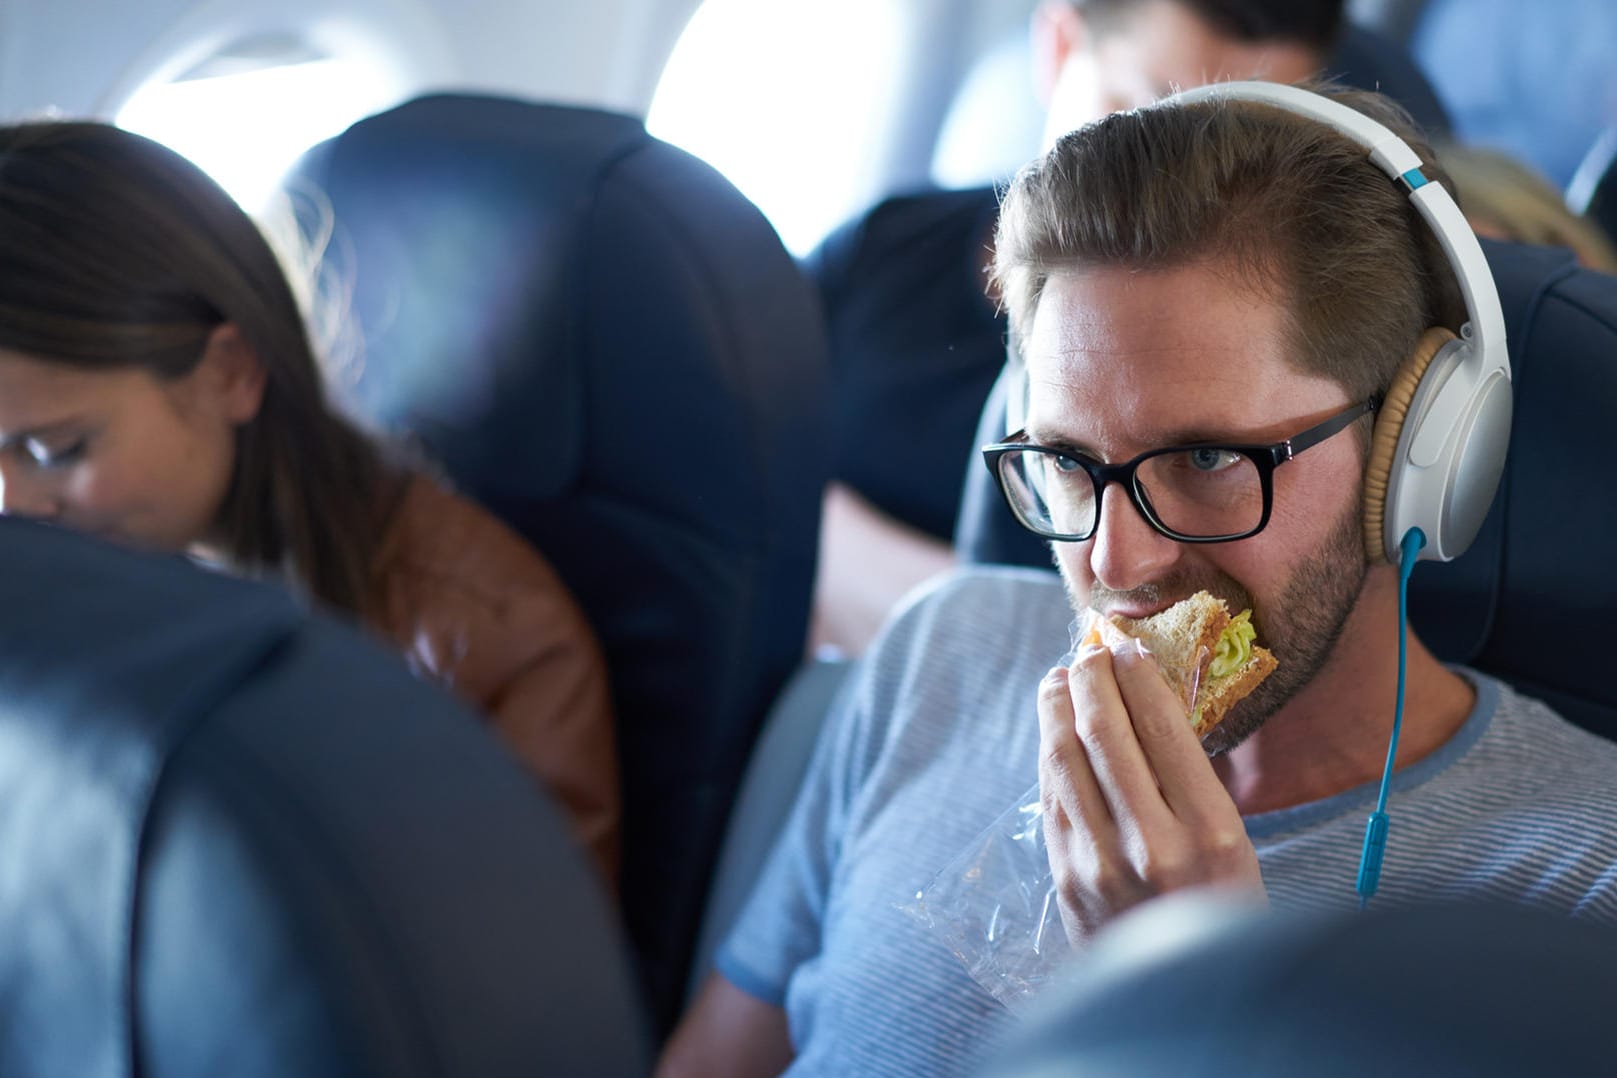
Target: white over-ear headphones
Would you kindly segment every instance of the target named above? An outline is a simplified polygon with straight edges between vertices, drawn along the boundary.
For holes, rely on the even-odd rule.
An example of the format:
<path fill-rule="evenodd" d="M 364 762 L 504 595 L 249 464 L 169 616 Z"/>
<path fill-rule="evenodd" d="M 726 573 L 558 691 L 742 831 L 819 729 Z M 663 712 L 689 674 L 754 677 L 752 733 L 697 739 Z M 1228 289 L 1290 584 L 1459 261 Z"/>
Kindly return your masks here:
<path fill-rule="evenodd" d="M 1475 537 L 1487 513 L 1502 474 L 1512 412 L 1509 365 L 1502 312 L 1493 280 L 1477 239 L 1450 195 L 1439 183 L 1427 181 L 1417 154 L 1388 128 L 1341 103 L 1292 85 L 1250 81 L 1212 84 L 1166 98 L 1159 107 L 1225 98 L 1267 104 L 1323 123 L 1365 148 L 1371 161 L 1407 190 L 1411 201 L 1437 237 L 1458 280 L 1469 317 L 1458 338 L 1444 330 L 1429 330 L 1394 380 L 1377 419 L 1365 484 L 1366 553 L 1398 564 L 1403 536 L 1416 527 L 1426 536 L 1420 559 L 1448 561 L 1462 553 Z"/>

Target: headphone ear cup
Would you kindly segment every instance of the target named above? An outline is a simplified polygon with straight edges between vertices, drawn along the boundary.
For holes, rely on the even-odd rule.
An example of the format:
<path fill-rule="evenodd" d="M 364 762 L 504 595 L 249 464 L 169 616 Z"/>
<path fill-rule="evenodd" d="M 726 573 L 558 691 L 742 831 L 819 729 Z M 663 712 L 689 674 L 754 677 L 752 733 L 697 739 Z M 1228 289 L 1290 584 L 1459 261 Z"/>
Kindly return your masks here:
<path fill-rule="evenodd" d="M 1369 458 L 1364 477 L 1364 492 L 1362 516 L 1366 557 L 1371 565 L 1391 562 L 1383 534 L 1386 516 L 1386 502 L 1392 467 L 1404 424 L 1422 378 L 1439 351 L 1448 343 L 1458 338 L 1450 331 L 1439 326 L 1425 331 L 1408 357 L 1395 374 L 1381 404 L 1371 438 Z"/>

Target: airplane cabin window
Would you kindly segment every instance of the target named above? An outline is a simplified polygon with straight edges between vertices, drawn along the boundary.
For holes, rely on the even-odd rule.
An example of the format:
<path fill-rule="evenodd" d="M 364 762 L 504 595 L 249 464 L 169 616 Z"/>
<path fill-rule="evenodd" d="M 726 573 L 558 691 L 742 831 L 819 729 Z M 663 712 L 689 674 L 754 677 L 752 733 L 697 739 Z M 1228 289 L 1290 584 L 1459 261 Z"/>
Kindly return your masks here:
<path fill-rule="evenodd" d="M 118 126 L 161 142 L 192 160 L 224 187 L 249 214 L 262 212 L 289 166 L 309 147 L 341 131 L 356 120 L 395 103 L 401 94 L 390 73 L 364 60 L 331 56 L 297 43 L 271 42 L 229 49 L 188 70 L 176 79 L 151 82 L 133 94 L 114 118 Z"/>
<path fill-rule="evenodd" d="M 798 255 L 807 253 L 827 232 L 874 198 L 879 159 L 913 35 L 905 0 L 825 0 L 811 5 L 781 0 L 706 0 L 689 22 L 662 75 L 646 122 L 651 133 L 707 161 L 746 194 L 770 219 L 786 246 Z"/>

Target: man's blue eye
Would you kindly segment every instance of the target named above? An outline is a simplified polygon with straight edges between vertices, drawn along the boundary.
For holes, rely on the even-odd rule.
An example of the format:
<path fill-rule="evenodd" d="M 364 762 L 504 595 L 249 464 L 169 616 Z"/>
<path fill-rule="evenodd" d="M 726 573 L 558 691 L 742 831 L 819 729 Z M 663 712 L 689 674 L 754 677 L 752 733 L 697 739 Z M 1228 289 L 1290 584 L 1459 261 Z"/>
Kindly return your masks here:
<path fill-rule="evenodd" d="M 1213 448 L 1200 448 L 1189 450 L 1186 454 L 1192 466 L 1197 470 L 1210 473 L 1226 469 L 1240 462 L 1240 455 L 1223 449 Z"/>
<path fill-rule="evenodd" d="M 1052 455 L 1055 468 L 1065 474 L 1070 474 L 1083 471 L 1081 463 L 1074 458 L 1062 455 Z"/>

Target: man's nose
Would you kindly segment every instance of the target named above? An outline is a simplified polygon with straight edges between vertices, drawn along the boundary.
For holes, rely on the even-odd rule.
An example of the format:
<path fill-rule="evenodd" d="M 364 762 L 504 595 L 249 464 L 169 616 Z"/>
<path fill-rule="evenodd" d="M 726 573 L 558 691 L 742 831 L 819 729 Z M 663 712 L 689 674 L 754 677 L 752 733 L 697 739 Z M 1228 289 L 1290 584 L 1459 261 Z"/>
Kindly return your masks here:
<path fill-rule="evenodd" d="M 27 469 L 10 462 L 0 462 L 0 515 L 25 517 L 39 519 L 53 519 L 59 514 L 60 508 L 58 500 L 47 488 L 47 484 L 36 477 L 25 474 Z"/>
<path fill-rule="evenodd" d="M 1089 553 L 1092 574 L 1100 584 L 1113 591 L 1125 591 L 1156 581 L 1181 554 L 1180 544 L 1155 530 L 1131 500 L 1127 491 L 1116 482 L 1107 485 L 1100 501 L 1099 514 Z"/>

